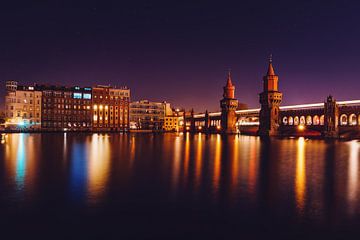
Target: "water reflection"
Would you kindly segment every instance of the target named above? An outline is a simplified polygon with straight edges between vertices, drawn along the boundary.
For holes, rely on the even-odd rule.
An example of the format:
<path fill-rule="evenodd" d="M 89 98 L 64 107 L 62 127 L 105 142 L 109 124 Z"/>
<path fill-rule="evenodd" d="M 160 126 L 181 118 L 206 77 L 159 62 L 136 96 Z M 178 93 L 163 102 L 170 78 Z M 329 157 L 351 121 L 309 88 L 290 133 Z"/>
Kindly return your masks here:
<path fill-rule="evenodd" d="M 197 188 L 200 186 L 202 171 L 203 152 L 202 145 L 202 135 L 200 132 L 197 136 L 196 140 L 197 142 L 196 147 L 196 151 L 195 168 L 195 188 Z"/>
<path fill-rule="evenodd" d="M 41 203 L 45 202 L 56 194 L 56 199 L 67 199 L 67 203 L 108 210 L 116 207 L 119 212 L 123 212 L 120 206 L 136 206 L 130 211 L 146 211 L 155 216 L 158 212 L 165 212 L 170 208 L 172 213 L 182 215 L 181 210 L 174 209 L 199 209 L 207 213 L 216 209 L 216 213 L 225 219 L 223 214 L 231 212 L 244 223 L 248 220 L 243 216 L 278 218 L 280 224 L 286 224 L 289 219 L 314 221 L 318 224 L 331 224 L 335 226 L 338 222 L 358 217 L 360 202 L 360 142 L 328 142 L 316 140 L 294 139 L 274 139 L 263 141 L 256 137 L 240 136 L 236 135 L 228 136 L 197 134 L 135 135 L 101 134 L 67 134 L 10 134 L 5 143 L 0 145 L 0 201 L 21 203 L 36 199 Z M 56 206 L 60 208 L 67 208 L 66 204 L 59 200 Z M 338 216 L 343 217 L 337 221 Z"/>
<path fill-rule="evenodd" d="M 359 159 L 359 155 L 360 147 L 358 142 L 357 141 L 353 141 L 349 143 L 349 153 L 350 151 L 348 162 L 348 170 L 347 197 L 349 209 L 350 214 L 354 214 L 356 210 L 357 204 L 359 197 Z"/>
<path fill-rule="evenodd" d="M 297 146 L 297 151 L 296 166 L 295 187 L 295 192 L 296 206 L 300 213 L 302 213 L 304 209 L 305 202 L 306 196 L 306 181 L 305 150 L 305 139 L 302 137 L 298 139 Z"/>
<path fill-rule="evenodd" d="M 91 139 L 91 143 L 89 151 L 88 168 L 88 178 L 87 189 L 90 201 L 95 202 L 99 200 L 103 195 L 106 189 L 107 181 L 109 176 L 110 164 L 110 154 L 111 156 L 110 148 L 109 135 L 102 135 L 94 134 Z"/>
<path fill-rule="evenodd" d="M 37 152 L 39 144 L 41 144 L 40 139 L 28 134 L 12 134 L 7 140 L 4 144 L 5 146 L 5 164 L 6 174 L 11 181 L 15 186 L 15 191 L 22 196 L 25 193 L 29 193 L 31 195 L 33 190 L 36 177 L 37 165 L 37 160 L 35 156 Z"/>
<path fill-rule="evenodd" d="M 221 143 L 221 135 L 219 134 L 216 135 L 215 147 L 215 151 L 213 161 L 213 190 L 214 198 L 217 198 L 220 184 L 221 163 L 221 152 L 222 148 Z"/>
<path fill-rule="evenodd" d="M 188 131 L 185 136 L 185 144 L 184 161 L 184 185 L 188 184 L 187 183 L 189 170 L 190 152 L 190 134 Z"/>
<path fill-rule="evenodd" d="M 173 163 L 172 172 L 172 185 L 174 192 L 177 190 L 180 176 L 180 172 L 181 156 L 182 151 L 181 146 L 181 138 L 178 136 L 176 136 L 174 143 Z"/>
<path fill-rule="evenodd" d="M 16 183 L 18 190 L 22 190 L 24 186 L 24 182 L 26 171 L 26 155 L 24 138 L 25 138 L 24 134 L 20 134 L 17 140 L 17 148 L 16 167 Z"/>
<path fill-rule="evenodd" d="M 73 199 L 80 201 L 82 201 L 86 198 L 91 204 L 93 204 L 100 200 L 103 196 L 106 189 L 107 181 L 109 176 L 110 164 L 110 144 L 108 135 L 94 134 L 84 142 L 74 142 L 73 145 L 71 159 L 71 189 Z"/>

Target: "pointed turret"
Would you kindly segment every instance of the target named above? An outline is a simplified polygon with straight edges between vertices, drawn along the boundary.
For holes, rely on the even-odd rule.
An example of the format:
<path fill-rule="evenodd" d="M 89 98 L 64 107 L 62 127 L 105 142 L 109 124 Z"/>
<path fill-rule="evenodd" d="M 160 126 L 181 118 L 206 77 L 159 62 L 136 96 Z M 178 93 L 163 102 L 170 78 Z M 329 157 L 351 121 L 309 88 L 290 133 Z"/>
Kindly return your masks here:
<path fill-rule="evenodd" d="M 269 59 L 269 63 L 268 67 L 267 76 L 276 76 L 272 63 L 272 55 L 270 55 Z"/>
<path fill-rule="evenodd" d="M 266 75 L 265 75 L 263 79 L 264 81 L 263 87 L 264 85 L 264 91 L 278 91 L 278 77 L 275 73 L 272 62 L 272 55 L 270 55 L 269 60 L 268 70 Z"/>
<path fill-rule="evenodd" d="M 232 87 L 233 86 L 231 78 L 231 71 L 230 70 L 228 71 L 227 82 L 226 87 Z"/>
<path fill-rule="evenodd" d="M 223 97 L 226 98 L 232 99 L 235 98 L 235 87 L 232 83 L 231 77 L 231 73 L 229 69 L 228 73 L 226 85 L 224 88 L 224 92 Z"/>

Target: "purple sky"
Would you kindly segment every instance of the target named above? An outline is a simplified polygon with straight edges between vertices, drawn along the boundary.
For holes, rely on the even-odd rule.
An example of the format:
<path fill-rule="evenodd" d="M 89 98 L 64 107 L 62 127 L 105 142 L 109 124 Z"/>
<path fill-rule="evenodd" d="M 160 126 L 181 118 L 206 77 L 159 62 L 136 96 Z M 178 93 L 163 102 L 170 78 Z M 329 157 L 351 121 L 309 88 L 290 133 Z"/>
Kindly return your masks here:
<path fill-rule="evenodd" d="M 356 1 L 327 1 L 325 5 L 317 1 L 238 1 L 234 3 L 220 1 L 216 4 L 179 1 L 167 1 L 162 3 L 149 1 L 130 3 L 95 1 L 88 1 L 76 4 L 62 1 L 52 1 L 51 5 L 44 1 L 28 2 L 10 1 L 0 6 L 0 78 L 2 82 L 1 94 L 4 95 L 5 80 L 14 79 L 26 84 L 33 82 L 84 86 L 95 84 L 127 85 L 132 89 L 132 100 L 147 99 L 157 101 L 166 100 L 176 106 L 189 108 L 194 107 L 196 111 L 217 110 L 225 82 L 227 69 L 231 68 L 237 98 L 251 107 L 258 107 L 258 94 L 261 90 L 262 78 L 266 71 L 268 54 L 272 53 L 276 72 L 279 76 L 280 90 L 284 92 L 283 105 L 323 101 L 330 92 L 338 100 L 360 99 L 360 82 L 358 77 L 360 69 L 360 4 Z M 0 102 L 3 106 L 3 96 Z"/>

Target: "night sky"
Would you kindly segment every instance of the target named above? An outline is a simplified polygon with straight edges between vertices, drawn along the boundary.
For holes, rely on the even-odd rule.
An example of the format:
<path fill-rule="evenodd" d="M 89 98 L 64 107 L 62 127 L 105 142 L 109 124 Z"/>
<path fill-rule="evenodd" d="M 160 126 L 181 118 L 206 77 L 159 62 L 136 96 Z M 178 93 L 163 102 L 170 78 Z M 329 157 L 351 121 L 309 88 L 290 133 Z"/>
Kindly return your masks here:
<path fill-rule="evenodd" d="M 0 77 L 3 87 L 6 79 L 14 79 L 26 84 L 33 83 L 44 83 L 86 86 L 96 84 L 128 85 L 132 91 L 132 100 L 147 99 L 157 101 L 165 100 L 179 107 L 194 108 L 198 111 L 218 109 L 227 70 L 231 68 L 237 98 L 251 107 L 258 107 L 258 94 L 261 90 L 262 78 L 266 71 L 268 55 L 272 53 L 276 72 L 279 76 L 280 90 L 284 92 L 283 105 L 323 101 L 330 92 L 338 100 L 360 99 L 360 13 L 360 4 L 356 1 L 239 1 L 233 2 L 218 1 L 217 2 L 195 1 L 115 1 L 88 1 L 74 3 L 62 1 L 37 1 L 32 2 L 8 1 L 0 4 Z M 4 86 L 0 93 L 4 94 Z"/>

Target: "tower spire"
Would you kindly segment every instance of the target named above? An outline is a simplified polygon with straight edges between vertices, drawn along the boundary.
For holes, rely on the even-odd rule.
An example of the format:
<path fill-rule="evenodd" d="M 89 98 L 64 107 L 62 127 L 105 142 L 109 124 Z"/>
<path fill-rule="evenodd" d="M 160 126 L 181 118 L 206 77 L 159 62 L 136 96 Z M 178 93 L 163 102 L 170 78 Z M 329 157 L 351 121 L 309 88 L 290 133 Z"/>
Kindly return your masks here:
<path fill-rule="evenodd" d="M 228 73 L 226 87 L 232 87 L 233 86 L 231 78 L 231 69 L 228 69 Z"/>
<path fill-rule="evenodd" d="M 267 76 L 274 76 L 276 75 L 273 67 L 272 62 L 273 61 L 272 58 L 272 54 L 270 54 L 269 59 L 269 63 L 268 67 Z"/>

